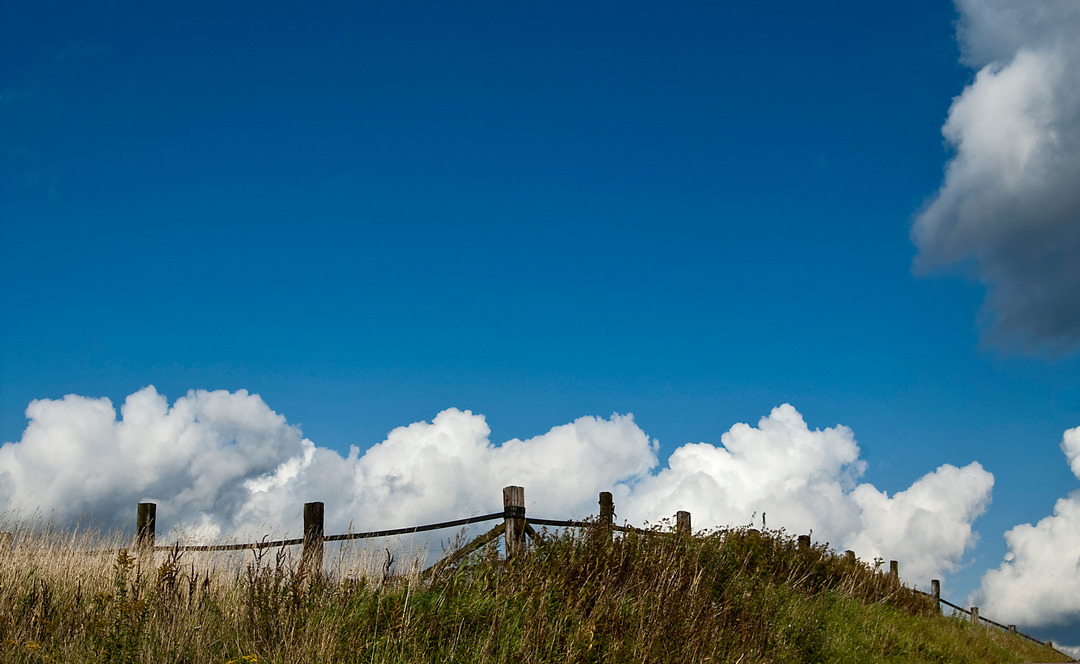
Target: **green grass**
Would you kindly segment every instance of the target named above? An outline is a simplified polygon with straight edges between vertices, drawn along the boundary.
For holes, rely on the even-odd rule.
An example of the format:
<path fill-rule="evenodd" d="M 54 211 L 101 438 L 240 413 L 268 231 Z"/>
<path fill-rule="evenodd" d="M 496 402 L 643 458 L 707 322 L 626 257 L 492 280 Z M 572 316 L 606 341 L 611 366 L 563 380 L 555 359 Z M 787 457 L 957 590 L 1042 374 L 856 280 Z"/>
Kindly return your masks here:
<path fill-rule="evenodd" d="M 691 537 L 632 533 L 612 539 L 606 530 L 596 528 L 548 536 L 527 555 L 506 564 L 492 545 L 431 577 L 412 574 L 387 580 L 357 560 L 345 558 L 327 576 L 306 576 L 284 550 L 229 563 L 203 554 L 179 554 L 90 556 L 71 553 L 71 544 L 50 536 L 24 537 L 14 552 L 0 557 L 0 662 L 561 662 L 1068 662 L 1057 652 L 995 629 L 940 615 L 929 599 L 872 568 L 818 547 L 803 549 L 782 532 L 756 533 L 745 528 Z"/>

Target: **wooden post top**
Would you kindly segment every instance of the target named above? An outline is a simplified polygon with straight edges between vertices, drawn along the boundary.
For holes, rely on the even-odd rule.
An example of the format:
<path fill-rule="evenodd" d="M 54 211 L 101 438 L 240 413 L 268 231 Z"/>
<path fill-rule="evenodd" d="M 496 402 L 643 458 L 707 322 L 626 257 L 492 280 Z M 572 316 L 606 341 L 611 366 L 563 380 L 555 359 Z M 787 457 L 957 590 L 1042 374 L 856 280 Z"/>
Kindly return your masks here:
<path fill-rule="evenodd" d="M 503 488 L 505 553 L 508 560 L 525 553 L 525 543 L 526 512 L 524 488 L 519 486 L 508 486 Z"/>
<path fill-rule="evenodd" d="M 155 543 L 156 529 L 156 503 L 143 502 L 138 504 L 137 509 L 137 540 L 139 548 L 148 548 L 152 549 Z"/>
<path fill-rule="evenodd" d="M 687 511 L 678 511 L 676 515 L 676 532 L 683 535 L 687 535 L 691 534 L 691 514 Z"/>
<path fill-rule="evenodd" d="M 313 536 L 317 533 L 318 537 L 322 537 L 324 525 L 324 502 L 309 502 L 304 504 L 304 510 L 303 512 L 305 537 Z"/>
<path fill-rule="evenodd" d="M 599 503 L 600 509 L 599 518 L 601 523 L 609 526 L 613 524 L 614 518 L 614 507 L 613 496 L 611 492 L 604 491 L 599 493 Z"/>
<path fill-rule="evenodd" d="M 306 502 L 303 511 L 304 526 L 303 547 L 301 555 L 301 567 L 309 577 L 318 577 L 322 576 L 323 561 L 324 517 L 325 507 L 323 502 Z"/>
<path fill-rule="evenodd" d="M 516 518 L 520 518 L 524 516 L 525 504 L 525 498 L 524 487 L 516 486 L 508 486 L 503 488 L 503 500 L 504 510 L 508 516 L 512 516 Z"/>

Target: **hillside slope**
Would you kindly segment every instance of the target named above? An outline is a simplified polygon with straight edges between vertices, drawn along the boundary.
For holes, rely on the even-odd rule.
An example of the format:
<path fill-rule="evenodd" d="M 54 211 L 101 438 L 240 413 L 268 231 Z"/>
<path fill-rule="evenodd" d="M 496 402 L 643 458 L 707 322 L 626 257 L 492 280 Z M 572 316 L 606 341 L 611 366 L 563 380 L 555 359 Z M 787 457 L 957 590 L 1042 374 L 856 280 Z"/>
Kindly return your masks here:
<path fill-rule="evenodd" d="M 196 554 L 158 554 L 152 563 L 124 552 L 102 557 L 60 552 L 57 541 L 29 541 L 0 559 L 0 661 L 5 662 L 474 662 L 1047 662 L 1070 661 L 1057 652 L 1003 632 L 941 615 L 928 597 L 902 586 L 895 578 L 819 547 L 802 547 L 783 533 L 737 529 L 690 537 L 654 532 L 617 535 L 597 526 L 577 533 L 548 534 L 525 555 L 506 563 L 493 544 L 434 575 L 369 576 L 341 564 L 326 576 L 310 578 L 281 550 L 228 567 Z"/>

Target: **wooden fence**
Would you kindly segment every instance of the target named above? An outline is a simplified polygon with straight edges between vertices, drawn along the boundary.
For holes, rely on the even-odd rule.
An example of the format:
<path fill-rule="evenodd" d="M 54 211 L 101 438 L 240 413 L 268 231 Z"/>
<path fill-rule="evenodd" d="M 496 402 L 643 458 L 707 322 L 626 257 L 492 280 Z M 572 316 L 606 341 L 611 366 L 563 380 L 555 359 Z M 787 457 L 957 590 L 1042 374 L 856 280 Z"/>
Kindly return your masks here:
<path fill-rule="evenodd" d="M 971 623 L 977 625 L 986 624 L 1019 636 L 1040 645 L 1054 647 L 1051 641 L 1043 642 L 1031 636 L 1018 631 L 1015 624 L 1006 625 L 980 615 L 980 608 L 974 605 L 968 609 L 948 601 L 940 596 L 940 581 L 935 579 L 931 581 L 932 593 L 921 593 L 936 600 L 939 604 L 943 604 L 969 617 Z"/>
<path fill-rule="evenodd" d="M 526 536 L 538 541 L 539 535 L 533 526 L 566 527 L 585 527 L 598 524 L 614 532 L 658 533 L 657 531 L 615 524 L 613 494 L 605 491 L 599 493 L 599 513 L 597 522 L 526 517 L 524 487 L 508 486 L 502 489 L 503 511 L 417 526 L 333 535 L 324 535 L 324 502 L 305 502 L 303 512 L 303 537 L 298 538 L 244 543 L 210 545 L 156 544 L 156 503 L 139 503 L 137 507 L 135 549 L 144 552 L 167 551 L 200 551 L 204 552 L 252 550 L 302 545 L 300 565 L 310 574 L 322 574 L 323 550 L 325 542 L 344 541 L 412 534 L 450 528 L 459 528 L 470 524 L 498 520 L 502 522 L 424 570 L 425 575 L 458 561 L 500 536 L 504 537 L 506 560 L 521 555 L 526 551 Z M 931 593 L 916 591 L 969 616 L 972 623 L 978 625 L 984 623 L 1020 636 L 1037 644 L 1052 647 L 1052 642 L 1043 642 L 1018 631 L 1015 625 L 1004 625 L 980 615 L 978 607 L 964 608 L 941 598 L 941 581 L 931 580 Z M 676 514 L 675 534 L 691 535 L 691 513 L 679 510 Z M 14 545 L 13 533 L 2 532 L 0 536 L 0 551 L 10 551 Z M 807 549 L 811 546 L 811 536 L 798 535 L 797 547 Z M 888 574 L 899 579 L 899 562 L 891 559 Z M 843 555 L 853 562 L 857 555 L 849 549 Z"/>

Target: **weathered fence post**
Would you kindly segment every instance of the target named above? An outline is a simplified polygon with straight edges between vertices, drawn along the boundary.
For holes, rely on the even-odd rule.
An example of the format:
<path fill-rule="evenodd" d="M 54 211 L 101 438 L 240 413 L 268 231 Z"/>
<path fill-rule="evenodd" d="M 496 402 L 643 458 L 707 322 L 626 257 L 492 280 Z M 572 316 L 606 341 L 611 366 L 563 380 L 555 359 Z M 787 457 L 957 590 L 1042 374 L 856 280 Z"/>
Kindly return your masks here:
<path fill-rule="evenodd" d="M 844 555 L 847 562 L 854 563 L 856 559 L 856 553 L 852 550 L 846 550 Z"/>
<path fill-rule="evenodd" d="M 301 559 L 301 567 L 309 577 L 320 576 L 322 572 L 323 556 L 324 521 L 324 502 L 309 502 L 304 504 L 304 532 Z"/>
<path fill-rule="evenodd" d="M 971 620 L 972 624 L 979 625 L 979 607 L 972 606 L 970 612 Z"/>
<path fill-rule="evenodd" d="M 600 508 L 599 517 L 599 522 L 603 529 L 607 532 L 609 537 L 612 533 L 615 513 L 614 510 L 613 493 L 605 491 L 599 493 L 599 504 Z"/>
<path fill-rule="evenodd" d="M 614 510 L 613 493 L 605 491 L 599 493 L 599 503 L 600 507 L 599 518 L 601 524 L 609 527 L 613 525 L 614 519 Z"/>
<path fill-rule="evenodd" d="M 526 513 L 524 488 L 519 486 L 508 486 L 503 488 L 503 495 L 505 530 L 505 550 L 507 561 L 525 552 L 525 517 Z"/>
<path fill-rule="evenodd" d="M 799 535 L 797 540 L 798 548 L 801 550 L 809 549 L 811 545 L 811 539 L 810 535 Z"/>
<path fill-rule="evenodd" d="M 894 560 L 890 560 L 890 568 L 889 575 L 894 578 L 898 579 L 899 574 L 898 573 L 898 561 Z"/>
<path fill-rule="evenodd" d="M 931 582 L 931 594 L 935 602 L 940 602 L 940 580 L 934 579 Z"/>
<path fill-rule="evenodd" d="M 691 514 L 687 511 L 678 511 L 676 515 L 676 532 L 681 535 L 691 535 Z"/>
<path fill-rule="evenodd" d="M 1012 624 L 1007 626 L 1008 631 L 1013 634 L 1017 634 L 1017 629 L 1016 625 Z"/>
<path fill-rule="evenodd" d="M 137 548 L 141 551 L 148 549 L 152 551 L 155 543 L 156 527 L 156 503 L 139 503 L 137 507 Z"/>

